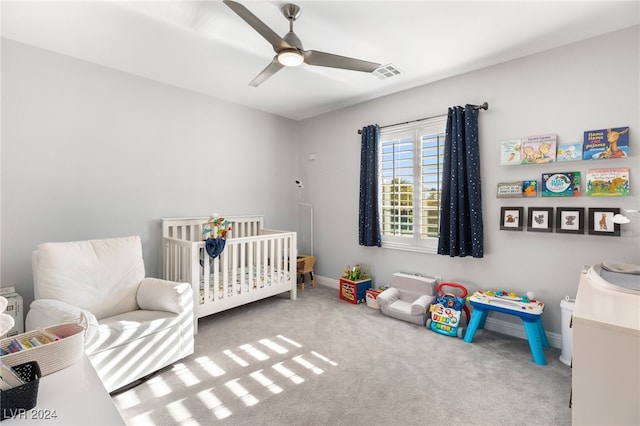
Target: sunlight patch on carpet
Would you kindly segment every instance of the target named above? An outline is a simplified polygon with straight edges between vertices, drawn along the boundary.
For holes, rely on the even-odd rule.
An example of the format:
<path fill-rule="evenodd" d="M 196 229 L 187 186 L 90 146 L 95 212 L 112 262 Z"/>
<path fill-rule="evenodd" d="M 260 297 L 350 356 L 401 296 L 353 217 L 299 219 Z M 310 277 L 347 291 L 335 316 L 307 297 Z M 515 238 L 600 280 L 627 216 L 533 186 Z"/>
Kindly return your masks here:
<path fill-rule="evenodd" d="M 247 354 L 253 357 L 257 360 L 259 361 L 263 361 L 270 358 L 269 357 L 269 356 L 252 345 L 250 344 L 245 344 L 240 346 L 240 349 L 244 350 Z"/>
<path fill-rule="evenodd" d="M 326 357 L 322 355 L 315 351 L 311 351 L 310 353 L 316 357 L 328 363 L 333 366 L 337 366 L 338 364 L 334 361 L 333 361 Z"/>
<path fill-rule="evenodd" d="M 118 403 L 121 409 L 127 409 L 135 406 L 141 403 L 140 399 L 134 390 L 131 392 L 127 392 L 122 395 L 119 399 Z"/>
<path fill-rule="evenodd" d="M 245 388 L 239 383 L 238 384 L 239 379 L 235 379 L 226 383 L 225 382 L 225 386 L 231 390 L 245 405 L 249 407 L 256 404 L 260 401 L 254 396 Z"/>
<path fill-rule="evenodd" d="M 263 370 L 258 370 L 258 371 L 251 373 L 250 376 L 251 377 L 266 388 L 274 394 L 282 393 L 283 389 L 277 385 L 271 380 L 262 373 Z"/>
<path fill-rule="evenodd" d="M 279 373 L 293 382 L 293 383 L 298 384 L 304 382 L 304 379 L 296 374 L 292 371 L 285 367 L 282 362 L 276 364 L 271 368 L 273 368 Z"/>
<path fill-rule="evenodd" d="M 310 370 L 316 374 L 322 374 L 324 371 L 310 362 L 302 358 L 302 355 L 299 355 L 291 359 L 304 367 Z"/>
<path fill-rule="evenodd" d="M 192 386 L 196 384 L 200 383 L 200 380 L 195 376 L 191 370 L 187 368 L 184 364 L 178 363 L 174 365 L 172 370 L 177 377 L 187 386 Z"/>
<path fill-rule="evenodd" d="M 182 422 L 191 418 L 191 414 L 187 407 L 184 406 L 183 402 L 186 399 L 180 399 L 182 400 L 175 401 L 167 405 L 167 409 L 170 415 L 175 422 L 183 424 Z"/>
<path fill-rule="evenodd" d="M 281 335 L 277 335 L 278 338 L 290 344 L 299 348 L 303 347 L 302 346 L 302 345 L 286 337 Z"/>
<path fill-rule="evenodd" d="M 243 405 L 248 408 L 258 405 L 273 395 L 286 395 L 287 391 L 294 392 L 295 386 L 326 372 L 326 368 L 337 367 L 338 363 L 316 351 L 305 351 L 302 344 L 283 335 L 260 339 L 255 342 L 245 343 L 233 348 L 222 349 L 212 354 L 174 364 L 171 370 L 150 379 L 142 385 L 116 397 L 119 409 L 124 412 L 131 409 L 127 422 L 128 426 L 171 424 L 183 426 L 202 426 L 202 412 L 208 412 L 208 420 L 233 418 L 233 412 Z M 134 410 L 144 410 L 144 404 L 150 397 L 158 399 L 158 409 L 133 415 Z M 252 372 L 245 371 L 246 367 L 254 367 Z"/>
<path fill-rule="evenodd" d="M 212 388 L 199 392 L 197 395 L 200 400 L 207 408 L 213 412 L 217 419 L 221 420 L 228 417 L 232 414 L 230 410 L 226 408 L 220 399 L 213 393 L 213 389 Z"/>
<path fill-rule="evenodd" d="M 128 425 L 133 426 L 142 426 L 154 424 L 152 420 L 151 415 L 154 411 L 149 411 L 144 413 L 143 413 L 132 418 L 127 422 Z"/>
<path fill-rule="evenodd" d="M 226 372 L 208 357 L 204 356 L 205 357 L 197 357 L 196 361 L 203 369 L 213 377 L 218 377 L 224 374 Z"/>
<path fill-rule="evenodd" d="M 226 350 L 222 352 L 234 361 L 239 365 L 243 367 L 245 367 L 249 365 L 250 364 L 230 350 Z"/>
<path fill-rule="evenodd" d="M 169 385 L 165 381 L 162 377 L 154 377 L 148 381 L 150 390 L 151 390 L 155 397 L 161 397 L 167 395 L 171 393 L 171 389 Z"/>
<path fill-rule="evenodd" d="M 284 347 L 276 343 L 269 339 L 263 339 L 259 341 L 259 343 L 279 354 L 283 354 L 288 352 L 288 350 Z"/>

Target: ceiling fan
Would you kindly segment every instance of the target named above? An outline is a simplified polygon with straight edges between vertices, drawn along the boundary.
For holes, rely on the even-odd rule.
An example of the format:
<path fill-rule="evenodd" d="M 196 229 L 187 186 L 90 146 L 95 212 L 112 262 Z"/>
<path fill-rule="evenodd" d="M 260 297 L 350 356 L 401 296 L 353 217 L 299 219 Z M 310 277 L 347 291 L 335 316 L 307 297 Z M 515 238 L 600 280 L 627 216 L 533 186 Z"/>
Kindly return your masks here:
<path fill-rule="evenodd" d="M 222 1 L 252 27 L 270 43 L 276 53 L 271 63 L 250 82 L 251 86 L 256 87 L 285 66 L 297 66 L 303 63 L 319 66 L 373 73 L 381 64 L 313 50 L 304 50 L 301 41 L 293 31 L 293 22 L 300 17 L 300 7 L 294 4 L 285 4 L 281 9 L 282 13 L 289 22 L 289 32 L 283 37 L 278 36 L 275 32 L 245 7 L 239 3 L 229 0 Z"/>

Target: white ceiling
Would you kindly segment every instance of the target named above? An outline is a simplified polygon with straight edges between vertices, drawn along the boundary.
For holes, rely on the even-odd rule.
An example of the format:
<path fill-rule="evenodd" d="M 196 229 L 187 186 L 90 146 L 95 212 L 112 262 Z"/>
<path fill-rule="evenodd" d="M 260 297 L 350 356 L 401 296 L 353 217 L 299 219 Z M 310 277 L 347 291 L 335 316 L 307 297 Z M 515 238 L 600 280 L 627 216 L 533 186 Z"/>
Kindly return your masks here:
<path fill-rule="evenodd" d="M 247 84 L 273 59 L 274 53 L 269 43 L 220 1 L 27 1 L 2 0 L 2 36 L 11 39 L 144 77 L 297 120 L 304 119 L 367 100 L 638 24 L 640 20 L 639 1 L 333 1 L 294 0 L 303 11 L 293 28 L 306 48 L 387 64 L 391 63 L 403 73 L 383 81 L 372 74 L 306 65 L 282 70 L 255 89 Z M 286 1 L 239 1 L 278 34 L 283 35 L 288 31 L 288 23 L 279 10 Z"/>

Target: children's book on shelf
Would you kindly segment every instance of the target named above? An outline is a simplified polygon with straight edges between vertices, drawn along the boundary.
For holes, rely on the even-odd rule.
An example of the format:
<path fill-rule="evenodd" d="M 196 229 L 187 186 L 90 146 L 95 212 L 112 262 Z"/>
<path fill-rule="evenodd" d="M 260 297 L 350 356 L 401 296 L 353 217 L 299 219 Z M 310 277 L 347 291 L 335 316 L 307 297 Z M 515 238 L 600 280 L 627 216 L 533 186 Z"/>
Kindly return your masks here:
<path fill-rule="evenodd" d="M 587 160 L 623 158 L 629 156 L 629 127 L 614 128 L 586 131 L 584 132 L 583 151 L 583 159 Z"/>
<path fill-rule="evenodd" d="M 583 156 L 583 143 L 579 142 L 575 142 L 577 143 L 558 144 L 557 150 L 557 154 L 556 158 L 558 162 L 573 161 L 582 160 Z"/>
<path fill-rule="evenodd" d="M 523 187 L 523 196 L 526 197 L 536 197 L 538 194 L 538 181 L 536 180 L 525 180 L 524 179 L 522 189 Z"/>
<path fill-rule="evenodd" d="M 596 169 L 588 170 L 586 174 L 586 190 L 587 196 L 609 197 L 614 196 L 629 196 L 629 168 L 609 168 L 607 169 Z"/>
<path fill-rule="evenodd" d="M 521 139 L 509 139 L 501 142 L 500 165 L 521 165 Z"/>
<path fill-rule="evenodd" d="M 573 172 L 547 173 L 542 174 L 542 191 L 541 193 L 542 197 L 567 197 L 580 196 L 580 172 L 575 171 Z"/>
<path fill-rule="evenodd" d="M 496 198 L 519 198 L 523 197 L 523 181 L 516 181 L 514 182 L 503 182 L 497 184 L 497 191 Z"/>
<path fill-rule="evenodd" d="M 545 134 L 547 135 L 530 136 L 522 139 L 522 145 L 521 164 L 538 164 L 551 163 L 556 161 L 556 148 L 557 136 L 554 134 Z"/>

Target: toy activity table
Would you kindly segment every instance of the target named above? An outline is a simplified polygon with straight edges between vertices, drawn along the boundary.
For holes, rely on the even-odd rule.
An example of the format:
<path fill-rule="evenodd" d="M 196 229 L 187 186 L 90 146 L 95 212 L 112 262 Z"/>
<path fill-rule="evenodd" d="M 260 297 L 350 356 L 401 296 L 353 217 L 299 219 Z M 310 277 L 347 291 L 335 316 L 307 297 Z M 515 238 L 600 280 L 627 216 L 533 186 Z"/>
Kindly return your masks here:
<path fill-rule="evenodd" d="M 484 327 L 489 312 L 493 311 L 517 316 L 522 320 L 531 352 L 535 363 L 541 365 L 547 365 L 543 350 L 550 347 L 543 326 L 541 318 L 545 304 L 538 300 L 524 296 L 518 296 L 514 293 L 486 291 L 477 291 L 467 299 L 474 309 L 464 339 L 466 343 L 471 343 L 478 328 Z"/>

